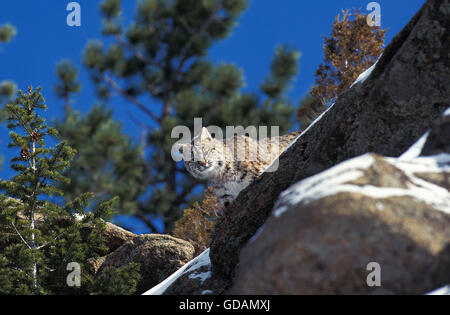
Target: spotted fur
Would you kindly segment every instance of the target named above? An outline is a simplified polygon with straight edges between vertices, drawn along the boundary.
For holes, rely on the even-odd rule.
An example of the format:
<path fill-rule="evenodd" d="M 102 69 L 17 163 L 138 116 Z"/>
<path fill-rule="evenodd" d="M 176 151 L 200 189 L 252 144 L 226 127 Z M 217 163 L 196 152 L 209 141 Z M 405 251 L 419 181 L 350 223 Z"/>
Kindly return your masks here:
<path fill-rule="evenodd" d="M 222 206 L 225 207 L 235 199 L 239 193 L 259 176 L 299 134 L 299 132 L 291 133 L 285 136 L 261 139 L 259 141 L 247 136 L 236 136 L 223 140 L 218 140 L 213 138 L 206 128 L 203 128 L 201 134 L 193 139 L 190 144 L 182 145 L 179 149 L 183 156 L 185 167 L 192 176 L 199 179 L 208 180 L 214 189 L 214 193 L 218 198 Z"/>

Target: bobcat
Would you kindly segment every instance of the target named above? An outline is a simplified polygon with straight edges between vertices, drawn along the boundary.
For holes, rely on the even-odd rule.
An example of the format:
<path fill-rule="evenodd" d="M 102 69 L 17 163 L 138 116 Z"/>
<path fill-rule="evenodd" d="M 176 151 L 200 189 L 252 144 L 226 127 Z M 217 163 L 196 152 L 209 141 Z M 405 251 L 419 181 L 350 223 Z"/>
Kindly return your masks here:
<path fill-rule="evenodd" d="M 294 132 L 281 137 L 265 138 L 259 141 L 247 136 L 236 136 L 223 140 L 218 140 L 212 137 L 207 129 L 203 128 L 201 134 L 194 138 L 190 144 L 179 145 L 178 151 L 182 153 L 186 170 L 194 177 L 198 179 L 208 180 L 211 184 L 215 195 L 218 199 L 222 208 L 226 207 L 237 197 L 239 193 L 265 171 L 268 167 L 293 140 L 298 136 L 300 132 Z"/>

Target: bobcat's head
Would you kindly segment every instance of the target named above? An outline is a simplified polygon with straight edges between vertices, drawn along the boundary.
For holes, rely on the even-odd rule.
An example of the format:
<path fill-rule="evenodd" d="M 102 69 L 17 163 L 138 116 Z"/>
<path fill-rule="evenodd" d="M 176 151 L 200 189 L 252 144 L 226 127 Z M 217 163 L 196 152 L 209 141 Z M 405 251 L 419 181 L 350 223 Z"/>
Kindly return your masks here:
<path fill-rule="evenodd" d="M 194 138 L 190 144 L 180 145 L 179 152 L 182 154 L 186 170 L 194 177 L 200 179 L 209 179 L 219 175 L 224 167 L 225 162 L 223 141 L 214 139 L 206 128 L 203 127 L 201 134 Z"/>

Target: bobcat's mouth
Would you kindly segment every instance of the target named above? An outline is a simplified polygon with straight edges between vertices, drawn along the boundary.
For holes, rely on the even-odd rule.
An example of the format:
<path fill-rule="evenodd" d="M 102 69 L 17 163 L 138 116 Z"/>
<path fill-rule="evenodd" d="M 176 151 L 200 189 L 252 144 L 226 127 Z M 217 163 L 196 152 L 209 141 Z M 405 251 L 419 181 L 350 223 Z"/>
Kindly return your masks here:
<path fill-rule="evenodd" d="M 205 171 L 206 172 L 212 168 L 213 164 L 212 160 L 208 162 L 187 162 L 188 170 L 190 170 L 193 175 L 201 177 L 205 175 Z"/>

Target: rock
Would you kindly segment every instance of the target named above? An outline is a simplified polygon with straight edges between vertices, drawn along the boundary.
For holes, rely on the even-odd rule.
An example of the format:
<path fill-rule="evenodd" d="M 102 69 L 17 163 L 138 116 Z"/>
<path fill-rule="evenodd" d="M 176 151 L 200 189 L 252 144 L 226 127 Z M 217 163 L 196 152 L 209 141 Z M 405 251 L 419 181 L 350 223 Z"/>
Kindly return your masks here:
<path fill-rule="evenodd" d="M 99 273 L 107 266 L 120 267 L 133 262 L 141 264 L 140 274 L 142 278 L 138 286 L 137 293 L 142 293 L 161 282 L 193 258 L 194 248 L 189 242 L 172 237 L 168 235 L 149 234 L 147 235 L 138 235 L 122 245 L 113 252 L 105 257 L 103 263 L 100 268 Z"/>
<path fill-rule="evenodd" d="M 217 277 L 211 278 L 211 265 L 209 257 L 209 249 L 208 249 L 201 254 L 188 265 L 186 269 L 162 294 L 167 295 L 216 295 L 224 293 L 223 289 L 224 287 L 223 279 Z"/>
<path fill-rule="evenodd" d="M 450 233 L 450 192 L 437 184 L 424 181 L 415 174 L 440 174 L 450 178 L 450 170 L 444 166 L 450 159 L 448 154 L 445 161 L 431 157 L 421 157 L 410 161 L 367 154 L 340 164 L 324 172 L 295 184 L 282 194 L 272 214 L 259 232 L 242 250 L 238 271 L 230 294 L 424 294 L 449 283 L 450 279 L 449 265 Z M 377 262 L 381 268 L 381 287 L 368 287 L 366 280 L 371 270 L 367 271 L 369 262 Z"/>
<path fill-rule="evenodd" d="M 450 153 L 450 113 L 449 115 L 445 115 L 435 121 L 429 134 L 426 142 L 421 153 L 422 156 L 427 156 L 435 154 L 438 152 L 443 152 Z"/>
<path fill-rule="evenodd" d="M 130 240 L 137 236 L 137 235 L 120 227 L 113 224 L 109 222 L 105 222 L 105 229 L 103 235 L 105 237 L 106 245 L 110 251 L 107 253 L 111 253 L 125 243 Z M 104 262 L 105 262 L 106 256 L 104 256 L 97 258 L 91 258 L 87 261 L 93 268 L 93 274 L 97 274 L 101 267 Z"/>
<path fill-rule="evenodd" d="M 115 225 L 109 222 L 106 222 L 106 225 L 104 235 L 106 242 L 107 245 L 110 250 L 113 251 L 128 241 L 137 236 L 135 234 Z"/>
<path fill-rule="evenodd" d="M 92 275 L 96 275 L 100 269 L 105 260 L 106 256 L 101 256 L 103 257 L 95 258 L 89 258 L 87 261 L 87 262 L 91 267 L 92 265 L 93 270 L 92 271 Z"/>
<path fill-rule="evenodd" d="M 399 156 L 432 126 L 433 121 L 441 115 L 450 105 L 450 50 L 448 1 L 429 0 L 402 31 L 391 41 L 369 77 L 363 82 L 356 84 L 339 98 L 333 106 L 280 157 L 278 172 L 266 173 L 246 188 L 228 208 L 217 224 L 211 247 L 211 259 L 213 276 L 229 280 L 226 286 L 231 285 L 236 266 L 239 261 L 240 250 L 265 222 L 281 192 L 301 180 L 317 174 L 341 162 L 368 152 L 373 152 L 385 156 Z M 391 204 L 385 205 L 391 208 L 383 215 L 373 210 L 373 202 L 359 196 L 347 195 L 345 203 L 361 202 L 361 209 L 345 214 L 345 207 L 331 215 L 348 226 L 346 215 L 353 218 L 369 229 L 373 229 L 377 226 L 387 231 L 385 220 L 400 220 L 400 215 Z M 427 215 L 427 205 L 417 204 L 420 208 L 414 213 L 407 212 L 407 219 L 413 221 L 415 229 L 422 229 L 419 218 Z M 313 202 L 303 214 L 310 213 L 313 217 L 307 220 L 321 220 L 325 217 L 314 210 L 331 201 L 327 199 Z M 410 249 L 406 245 L 419 241 L 408 233 L 398 249 Z M 421 252 L 413 247 L 413 252 L 429 261 L 433 255 L 426 246 Z M 330 221 L 316 227 L 333 228 L 337 232 L 343 232 Z M 395 231 L 391 231 L 389 235 L 400 237 L 400 223 Z M 399 198 L 396 202 L 408 204 L 412 201 Z M 444 217 L 442 213 L 434 211 L 431 216 Z M 390 290 L 398 292 L 403 288 L 393 286 Z M 357 287 L 347 287 L 346 291 L 357 290 Z M 421 236 L 425 238 L 434 234 L 430 232 Z M 351 241 L 357 242 L 357 232 Z M 336 240 L 345 241 L 342 234 Z M 418 265 L 409 271 L 418 270 Z M 281 248 L 291 244 L 280 244 Z M 368 252 L 364 257 L 371 258 Z M 393 179 L 380 178 L 389 181 Z M 370 218 L 375 220 L 372 224 Z"/>
<path fill-rule="evenodd" d="M 181 294 L 198 295 L 205 295 L 218 294 L 222 293 L 223 284 L 214 279 L 211 278 L 211 267 L 209 255 L 209 249 L 207 249 L 170 276 L 161 283 L 144 293 L 144 295 L 177 295 Z"/>
<path fill-rule="evenodd" d="M 210 267 L 204 266 L 196 270 L 185 273 L 164 292 L 163 295 L 219 295 L 224 293 L 224 285 L 223 280 L 217 277 L 212 278 L 210 275 L 211 273 Z"/>

